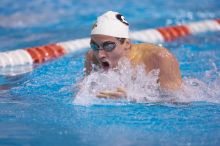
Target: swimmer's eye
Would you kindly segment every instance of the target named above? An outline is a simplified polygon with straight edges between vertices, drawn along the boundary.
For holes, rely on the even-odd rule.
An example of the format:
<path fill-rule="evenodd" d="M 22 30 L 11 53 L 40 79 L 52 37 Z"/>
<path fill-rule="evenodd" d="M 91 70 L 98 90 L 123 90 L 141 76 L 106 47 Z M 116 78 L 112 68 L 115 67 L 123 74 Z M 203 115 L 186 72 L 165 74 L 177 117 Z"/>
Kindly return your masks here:
<path fill-rule="evenodd" d="M 102 49 L 108 52 L 109 52 L 113 51 L 116 47 L 117 46 L 115 42 L 107 41 L 105 42 L 103 42 L 101 46 L 102 46 Z M 95 43 L 96 42 L 91 41 L 90 43 L 90 47 L 94 50 L 92 51 L 97 51 L 101 50 L 100 46 Z"/>
<path fill-rule="evenodd" d="M 108 42 L 104 42 L 103 45 L 102 45 L 104 50 L 109 52 L 113 51 L 116 47 L 116 43 L 115 42 L 107 41 Z"/>

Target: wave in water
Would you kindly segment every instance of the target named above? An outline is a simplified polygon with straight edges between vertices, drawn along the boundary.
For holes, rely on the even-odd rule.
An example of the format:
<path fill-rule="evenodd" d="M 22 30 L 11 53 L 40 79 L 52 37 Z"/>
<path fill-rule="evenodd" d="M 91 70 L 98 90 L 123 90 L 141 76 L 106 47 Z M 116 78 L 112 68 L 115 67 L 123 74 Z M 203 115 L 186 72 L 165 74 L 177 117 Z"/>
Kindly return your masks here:
<path fill-rule="evenodd" d="M 122 87 L 125 89 L 127 97 L 126 99 L 121 98 L 116 101 L 122 101 L 144 103 L 153 103 L 157 102 L 162 103 L 187 103 L 197 101 L 203 101 L 216 103 L 220 103 L 220 87 L 219 76 L 215 81 L 211 81 L 208 83 L 203 82 L 198 79 L 192 78 L 184 78 L 181 90 L 173 92 L 164 91 L 159 88 L 159 84 L 157 82 L 159 70 L 154 70 L 147 74 L 146 74 L 145 70 L 143 66 L 132 67 L 128 60 L 124 59 L 119 62 L 119 66 L 117 70 L 111 70 L 107 72 L 100 71 L 91 73 L 91 74 L 85 77 L 79 83 L 76 88 L 80 87 L 76 95 L 73 102 L 74 104 L 85 105 L 100 104 L 105 103 L 112 100 L 101 99 L 96 97 L 97 94 L 102 91 L 115 91 L 117 87 Z"/>

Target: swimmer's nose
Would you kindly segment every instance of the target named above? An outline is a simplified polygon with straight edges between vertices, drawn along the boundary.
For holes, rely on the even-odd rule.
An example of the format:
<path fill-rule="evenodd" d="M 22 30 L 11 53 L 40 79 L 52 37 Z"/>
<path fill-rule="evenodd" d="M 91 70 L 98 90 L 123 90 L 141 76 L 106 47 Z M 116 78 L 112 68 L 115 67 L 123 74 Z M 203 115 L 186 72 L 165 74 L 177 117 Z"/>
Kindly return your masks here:
<path fill-rule="evenodd" d="M 98 54 L 99 58 L 105 58 L 106 56 L 106 51 L 102 49 L 100 50 L 99 50 Z"/>

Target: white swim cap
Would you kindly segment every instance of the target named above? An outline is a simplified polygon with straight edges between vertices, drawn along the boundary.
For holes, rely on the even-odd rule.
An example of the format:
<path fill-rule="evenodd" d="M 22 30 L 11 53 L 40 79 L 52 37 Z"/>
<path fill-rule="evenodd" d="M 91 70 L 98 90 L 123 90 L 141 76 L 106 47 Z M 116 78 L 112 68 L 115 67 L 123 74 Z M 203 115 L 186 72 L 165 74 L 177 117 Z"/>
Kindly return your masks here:
<path fill-rule="evenodd" d="M 93 26 L 91 33 L 91 35 L 98 34 L 110 36 L 122 38 L 129 38 L 129 25 L 127 21 L 125 20 L 124 16 L 117 12 L 109 11 L 98 17 L 96 22 Z"/>

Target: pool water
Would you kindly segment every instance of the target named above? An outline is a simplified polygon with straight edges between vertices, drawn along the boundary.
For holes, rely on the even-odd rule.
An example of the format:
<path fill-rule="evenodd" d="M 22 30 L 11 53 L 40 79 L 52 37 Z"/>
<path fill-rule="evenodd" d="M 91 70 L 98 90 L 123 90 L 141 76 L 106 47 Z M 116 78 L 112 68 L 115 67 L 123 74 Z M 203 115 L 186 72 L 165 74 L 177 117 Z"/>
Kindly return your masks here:
<path fill-rule="evenodd" d="M 83 68 L 85 51 L 67 55 L 58 59 L 50 61 L 40 65 L 26 66 L 31 72 L 13 76 L 6 75 L 5 70 L 0 69 L 0 145 L 92 145 L 118 145 L 122 146 L 135 145 L 209 145 L 220 146 L 220 52 L 219 48 L 220 42 L 220 32 L 209 32 L 193 36 L 185 37 L 175 41 L 161 44 L 172 52 L 180 62 L 180 67 L 186 89 L 184 93 L 178 94 L 177 105 L 169 102 L 130 101 L 124 100 L 107 100 L 92 98 L 92 101 L 83 91 L 78 91 L 77 86 L 83 79 Z M 216 0 L 188 0 L 181 2 L 172 0 L 168 1 L 157 0 L 153 1 L 148 0 L 106 1 L 97 0 L 93 1 L 41 0 L 30 2 L 23 0 L 16 2 L 8 0 L 1 0 L 0 5 L 0 50 L 5 51 L 80 38 L 89 36 L 91 26 L 97 16 L 108 10 L 120 11 L 125 16 L 130 24 L 130 29 L 134 31 L 149 28 L 186 23 L 202 20 L 220 18 L 220 2 Z M 13 68 L 8 70 L 17 70 Z"/>

